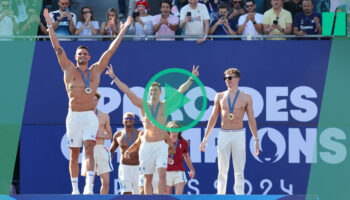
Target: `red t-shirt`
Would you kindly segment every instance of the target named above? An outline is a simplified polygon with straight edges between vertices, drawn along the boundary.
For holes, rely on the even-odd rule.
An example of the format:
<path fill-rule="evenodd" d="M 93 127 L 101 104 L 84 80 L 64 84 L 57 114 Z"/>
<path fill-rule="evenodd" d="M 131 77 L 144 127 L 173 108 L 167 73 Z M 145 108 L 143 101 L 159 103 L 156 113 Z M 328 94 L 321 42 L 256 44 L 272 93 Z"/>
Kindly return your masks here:
<path fill-rule="evenodd" d="M 174 163 L 173 165 L 169 165 L 168 163 L 167 170 L 168 171 L 185 171 L 185 169 L 183 163 L 183 154 L 188 152 L 188 144 L 186 140 L 183 140 L 179 139 L 178 142 L 176 149 L 176 153 L 173 156 Z M 174 147 L 175 145 L 177 143 L 174 143 Z M 170 155 L 169 158 L 171 157 Z"/>

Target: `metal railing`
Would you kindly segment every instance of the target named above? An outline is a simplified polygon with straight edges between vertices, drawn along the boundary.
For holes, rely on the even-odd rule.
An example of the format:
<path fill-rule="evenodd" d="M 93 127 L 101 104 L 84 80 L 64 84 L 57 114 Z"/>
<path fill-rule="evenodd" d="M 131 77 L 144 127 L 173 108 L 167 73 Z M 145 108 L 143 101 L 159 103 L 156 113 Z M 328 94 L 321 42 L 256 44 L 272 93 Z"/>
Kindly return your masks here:
<path fill-rule="evenodd" d="M 302 36 L 290 35 L 261 35 L 257 37 L 253 37 L 249 38 L 247 36 L 237 35 L 208 35 L 207 38 L 210 39 L 219 39 L 217 38 L 224 39 L 222 38 L 229 39 L 241 39 L 250 40 L 248 39 L 255 40 L 267 40 L 276 38 L 297 39 L 329 39 L 335 37 L 333 36 L 311 35 Z M 192 39 L 194 40 L 203 37 L 202 35 L 190 35 L 192 36 L 184 35 L 165 36 L 145 35 L 124 35 L 122 39 L 129 40 L 133 40 L 152 41 L 157 38 L 176 39 Z M 95 41 L 106 39 L 113 39 L 117 36 L 102 35 L 88 36 L 83 36 L 71 35 L 69 36 L 58 36 L 59 40 L 72 40 L 72 41 L 80 39 L 85 39 Z M 0 40 L 30 40 L 45 39 L 49 40 L 49 35 L 16 35 L 14 36 L 0 36 Z M 345 38 L 350 36 L 344 36 Z"/>

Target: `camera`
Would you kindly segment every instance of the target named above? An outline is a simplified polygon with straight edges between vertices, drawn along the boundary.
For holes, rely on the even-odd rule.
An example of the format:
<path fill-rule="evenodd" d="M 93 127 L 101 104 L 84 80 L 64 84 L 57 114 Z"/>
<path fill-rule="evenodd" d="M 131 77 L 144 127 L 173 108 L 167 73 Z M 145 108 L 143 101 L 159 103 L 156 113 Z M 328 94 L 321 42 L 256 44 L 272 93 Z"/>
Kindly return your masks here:
<path fill-rule="evenodd" d="M 132 17 L 135 21 L 136 19 L 136 18 L 140 16 L 140 13 L 138 12 L 134 12 L 132 13 Z"/>
<path fill-rule="evenodd" d="M 191 16 L 191 12 L 187 12 L 187 15 L 185 16 Z"/>
<path fill-rule="evenodd" d="M 278 25 L 278 20 L 274 20 L 273 23 L 274 25 Z"/>

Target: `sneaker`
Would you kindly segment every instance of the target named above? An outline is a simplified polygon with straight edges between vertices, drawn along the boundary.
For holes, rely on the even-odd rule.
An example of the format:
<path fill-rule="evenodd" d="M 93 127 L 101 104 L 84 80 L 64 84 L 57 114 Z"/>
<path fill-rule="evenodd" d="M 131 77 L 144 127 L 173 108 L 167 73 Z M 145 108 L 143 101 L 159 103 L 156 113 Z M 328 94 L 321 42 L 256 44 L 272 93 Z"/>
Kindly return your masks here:
<path fill-rule="evenodd" d="M 73 190 L 72 193 L 72 195 L 80 195 L 80 194 L 79 190 L 75 191 L 77 190 Z"/>
<path fill-rule="evenodd" d="M 84 188 L 83 194 L 85 194 L 83 195 L 90 194 L 88 195 L 94 194 L 92 189 L 87 187 L 86 185 Z"/>

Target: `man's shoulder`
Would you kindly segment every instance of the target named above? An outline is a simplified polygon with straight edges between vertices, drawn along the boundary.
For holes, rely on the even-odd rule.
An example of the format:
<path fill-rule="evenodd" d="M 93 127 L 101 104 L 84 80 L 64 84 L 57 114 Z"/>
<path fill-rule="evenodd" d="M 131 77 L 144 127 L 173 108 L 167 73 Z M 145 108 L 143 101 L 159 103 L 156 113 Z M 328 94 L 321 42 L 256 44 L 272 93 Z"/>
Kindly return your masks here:
<path fill-rule="evenodd" d="M 121 136 L 123 132 L 122 131 L 118 131 L 114 134 L 113 138 L 115 139 Z"/>
<path fill-rule="evenodd" d="M 240 90 L 240 95 L 243 99 L 247 100 L 251 99 L 251 95 Z"/>
<path fill-rule="evenodd" d="M 273 14 L 273 8 L 270 8 L 270 9 L 266 11 L 263 15 L 266 16 L 264 15 L 269 15 Z"/>

